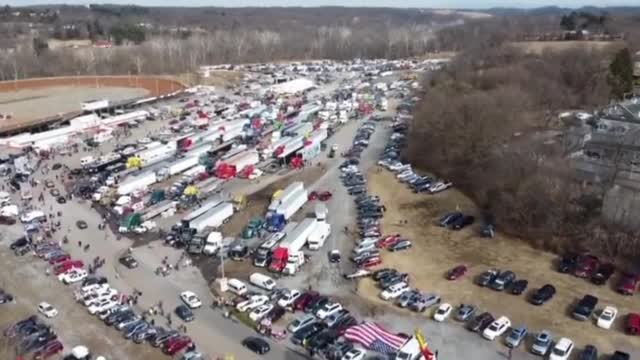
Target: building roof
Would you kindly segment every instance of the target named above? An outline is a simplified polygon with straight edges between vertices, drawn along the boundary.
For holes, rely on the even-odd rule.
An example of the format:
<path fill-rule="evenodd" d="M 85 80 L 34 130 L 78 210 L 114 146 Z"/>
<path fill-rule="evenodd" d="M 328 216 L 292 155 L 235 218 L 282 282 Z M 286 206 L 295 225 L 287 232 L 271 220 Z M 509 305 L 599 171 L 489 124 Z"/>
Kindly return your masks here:
<path fill-rule="evenodd" d="M 275 85 L 271 86 L 270 90 L 276 93 L 283 94 L 292 94 L 302 92 L 306 90 L 310 89 L 316 85 L 310 80 L 305 78 L 297 79 Z"/>

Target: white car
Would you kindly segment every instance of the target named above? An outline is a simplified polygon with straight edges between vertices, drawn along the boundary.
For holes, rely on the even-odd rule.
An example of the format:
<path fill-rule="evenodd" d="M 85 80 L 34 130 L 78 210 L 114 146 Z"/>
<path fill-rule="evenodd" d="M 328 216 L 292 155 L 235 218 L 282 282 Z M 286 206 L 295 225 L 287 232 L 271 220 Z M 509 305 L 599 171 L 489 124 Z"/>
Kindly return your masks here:
<path fill-rule="evenodd" d="M 350 350 L 341 357 L 341 360 L 361 360 L 365 358 L 366 352 L 365 350 L 357 348 L 355 348 Z"/>
<path fill-rule="evenodd" d="M 602 311 L 599 316 L 597 320 L 597 326 L 604 329 L 610 329 L 614 321 L 617 316 L 618 312 L 617 308 L 610 306 L 606 306 Z"/>
<path fill-rule="evenodd" d="M 561 338 L 552 349 L 549 356 L 549 360 L 568 360 L 574 347 L 573 341 L 567 338 Z"/>
<path fill-rule="evenodd" d="M 400 282 L 391 286 L 380 293 L 380 296 L 383 300 L 388 301 L 394 299 L 395 299 L 401 295 L 405 292 L 410 290 L 410 288 L 408 284 L 404 282 Z"/>
<path fill-rule="evenodd" d="M 58 279 L 65 284 L 69 284 L 76 283 L 85 279 L 88 275 L 87 271 L 83 269 L 72 269 L 74 270 L 58 275 Z"/>
<path fill-rule="evenodd" d="M 190 291 L 185 291 L 180 294 L 180 296 L 181 300 L 188 306 L 192 309 L 198 308 L 202 306 L 202 302 L 201 301 L 196 294 Z"/>
<path fill-rule="evenodd" d="M 94 303 L 88 307 L 88 312 L 93 315 L 101 311 L 110 309 L 111 308 L 115 307 L 118 303 L 109 299 L 103 299 L 99 301 L 95 303 Z"/>
<path fill-rule="evenodd" d="M 300 291 L 296 289 L 292 289 L 285 293 L 281 299 L 279 299 L 277 303 L 280 307 L 287 308 L 292 305 L 297 298 L 300 297 L 301 293 Z"/>
<path fill-rule="evenodd" d="M 294 320 L 288 325 L 287 329 L 292 333 L 293 333 L 306 326 L 312 323 L 316 322 L 316 320 L 314 316 L 310 314 L 306 314 Z"/>
<path fill-rule="evenodd" d="M 257 295 L 253 296 L 247 300 L 240 303 L 236 305 L 236 309 L 241 312 L 245 312 L 265 304 L 269 301 L 269 298 L 265 295 Z"/>
<path fill-rule="evenodd" d="M 507 317 L 503 316 L 494 321 L 483 331 L 482 335 L 485 339 L 494 341 L 498 337 L 505 333 L 511 325 L 510 321 Z"/>
<path fill-rule="evenodd" d="M 111 288 L 107 288 L 109 289 L 102 290 L 99 292 L 94 292 L 89 294 L 84 297 L 82 301 L 85 306 L 89 306 L 103 299 L 110 299 L 118 294 L 118 290 Z"/>
<path fill-rule="evenodd" d="M 339 303 L 327 303 L 321 308 L 316 312 L 316 316 L 321 320 L 325 319 L 326 317 L 339 311 L 342 310 L 342 305 Z"/>
<path fill-rule="evenodd" d="M 52 318 L 58 315 L 58 312 L 56 308 L 55 308 L 50 304 L 46 302 L 41 302 L 38 306 L 38 311 L 46 317 L 48 318 Z"/>
<path fill-rule="evenodd" d="M 437 183 L 431 186 L 428 191 L 430 192 L 428 193 L 434 194 L 445 190 L 453 186 L 454 185 L 450 182 L 437 182 Z"/>
<path fill-rule="evenodd" d="M 250 319 L 251 319 L 256 322 L 260 320 L 272 310 L 274 306 L 271 304 L 264 304 L 252 310 L 250 314 L 249 315 Z"/>
<path fill-rule="evenodd" d="M 452 306 L 450 304 L 446 303 L 442 303 L 438 308 L 434 314 L 434 317 L 433 315 L 435 321 L 442 322 L 446 320 L 449 316 L 452 310 Z"/>

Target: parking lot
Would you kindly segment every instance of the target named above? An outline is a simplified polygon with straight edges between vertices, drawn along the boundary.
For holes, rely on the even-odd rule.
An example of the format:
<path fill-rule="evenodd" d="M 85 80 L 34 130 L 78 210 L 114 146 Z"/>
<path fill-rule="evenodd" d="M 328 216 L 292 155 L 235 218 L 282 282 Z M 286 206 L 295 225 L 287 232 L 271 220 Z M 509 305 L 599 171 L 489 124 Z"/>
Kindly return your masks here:
<path fill-rule="evenodd" d="M 598 286 L 586 280 L 556 271 L 558 257 L 532 248 L 517 239 L 509 238 L 499 233 L 494 239 L 480 237 L 480 225 L 472 226 L 461 231 L 454 231 L 436 225 L 438 220 L 446 213 L 456 210 L 480 217 L 478 210 L 465 196 L 454 189 L 434 195 L 416 195 L 408 187 L 401 185 L 392 172 L 371 170 L 369 174 L 369 192 L 380 196 L 388 208 L 382 223 L 385 233 L 399 233 L 413 242 L 413 250 L 395 253 L 383 252 L 383 266 L 409 273 L 411 285 L 425 292 L 439 294 L 443 300 L 455 306 L 459 304 L 476 304 L 480 311 L 489 311 L 495 316 L 507 315 L 514 325 L 527 325 L 530 333 L 548 329 L 557 337 L 563 336 L 571 338 L 579 349 L 588 344 L 596 345 L 601 352 L 610 354 L 617 349 L 635 354 L 640 345 L 639 338 L 625 334 L 625 317 L 628 312 L 638 312 L 638 296 L 624 296 L 614 291 L 619 274 L 614 276 L 606 285 Z M 571 319 L 571 313 L 575 304 L 587 293 L 600 298 L 596 313 L 607 305 L 618 307 L 619 315 L 610 331 L 595 327 L 595 316 L 588 321 L 582 322 Z M 525 294 L 519 296 L 480 287 L 474 284 L 475 277 L 489 268 L 514 271 L 518 279 L 523 278 L 530 282 Z M 533 306 L 525 299 L 537 288 L 548 283 L 556 287 L 557 293 L 551 301 L 541 306 Z M 361 281 L 360 292 L 376 304 L 388 304 L 379 298 L 380 290 L 369 279 Z M 467 265 L 468 271 L 461 279 L 450 281 L 446 279 L 447 271 L 459 265 Z M 425 312 L 425 317 L 431 317 L 435 307 Z"/>

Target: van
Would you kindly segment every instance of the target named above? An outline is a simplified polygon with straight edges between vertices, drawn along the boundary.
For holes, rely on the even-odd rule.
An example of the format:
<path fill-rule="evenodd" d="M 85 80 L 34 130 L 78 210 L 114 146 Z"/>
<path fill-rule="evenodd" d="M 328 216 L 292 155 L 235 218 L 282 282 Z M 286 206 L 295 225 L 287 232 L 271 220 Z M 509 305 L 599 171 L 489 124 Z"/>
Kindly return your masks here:
<path fill-rule="evenodd" d="M 81 166 L 84 167 L 89 165 L 95 162 L 97 160 L 92 156 L 87 156 L 82 158 L 81 157 L 80 162 Z"/>
<path fill-rule="evenodd" d="M 418 340 L 414 337 L 412 337 L 399 349 L 395 356 L 395 360 L 416 360 L 422 357 L 422 352 Z"/>
<path fill-rule="evenodd" d="M 268 291 L 270 291 L 274 289 L 276 285 L 275 281 L 273 279 L 266 275 L 259 273 L 255 273 L 251 274 L 249 278 L 251 284 Z"/>
<path fill-rule="evenodd" d="M 247 286 L 241 281 L 237 279 L 233 278 L 229 279 L 227 284 L 228 286 L 228 291 L 229 291 L 237 295 L 241 296 L 247 293 Z"/>

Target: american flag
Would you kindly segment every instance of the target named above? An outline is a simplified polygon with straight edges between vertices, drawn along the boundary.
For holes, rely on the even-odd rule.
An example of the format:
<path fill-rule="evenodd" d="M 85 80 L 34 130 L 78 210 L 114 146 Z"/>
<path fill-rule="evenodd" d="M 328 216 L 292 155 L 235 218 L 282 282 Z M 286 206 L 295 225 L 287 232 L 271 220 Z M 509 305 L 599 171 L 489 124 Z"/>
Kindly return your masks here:
<path fill-rule="evenodd" d="M 365 322 L 363 323 L 352 327 L 346 330 L 344 336 L 347 340 L 358 343 L 374 351 L 386 354 L 395 353 L 407 340 L 403 337 L 388 331 L 376 323 Z"/>

